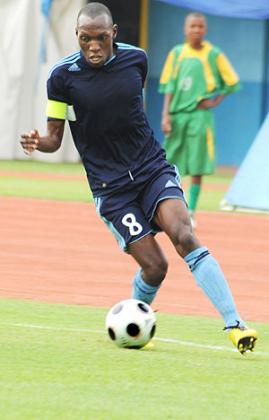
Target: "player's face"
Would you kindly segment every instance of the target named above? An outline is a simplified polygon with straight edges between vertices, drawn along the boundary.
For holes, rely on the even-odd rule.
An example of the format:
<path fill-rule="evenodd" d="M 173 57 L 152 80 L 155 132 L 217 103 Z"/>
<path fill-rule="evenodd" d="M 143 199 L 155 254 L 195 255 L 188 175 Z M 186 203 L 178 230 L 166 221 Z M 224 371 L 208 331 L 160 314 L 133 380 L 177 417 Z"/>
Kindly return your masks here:
<path fill-rule="evenodd" d="M 193 17 L 191 16 L 186 19 L 184 30 L 185 35 L 188 42 L 193 46 L 199 46 L 201 43 L 207 31 L 207 27 L 205 19 L 202 17 Z"/>
<path fill-rule="evenodd" d="M 79 18 L 76 32 L 79 44 L 83 54 L 90 66 L 100 68 L 113 54 L 113 40 L 115 39 L 117 32 L 117 25 L 112 24 L 107 15 L 103 15 L 92 18 L 82 14 Z"/>

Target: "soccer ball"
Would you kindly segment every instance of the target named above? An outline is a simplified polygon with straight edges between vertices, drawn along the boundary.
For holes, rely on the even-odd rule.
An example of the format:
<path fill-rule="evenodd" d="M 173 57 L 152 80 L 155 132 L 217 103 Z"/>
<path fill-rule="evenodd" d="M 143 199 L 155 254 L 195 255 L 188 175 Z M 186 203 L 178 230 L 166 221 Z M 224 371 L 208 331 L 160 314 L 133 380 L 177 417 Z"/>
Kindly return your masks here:
<path fill-rule="evenodd" d="M 151 340 L 155 333 L 156 327 L 156 317 L 154 312 L 150 306 L 142 301 L 134 299 L 127 299 L 115 304 L 109 311 L 106 317 L 106 328 L 110 338 L 118 347 L 139 349 L 143 347 Z"/>

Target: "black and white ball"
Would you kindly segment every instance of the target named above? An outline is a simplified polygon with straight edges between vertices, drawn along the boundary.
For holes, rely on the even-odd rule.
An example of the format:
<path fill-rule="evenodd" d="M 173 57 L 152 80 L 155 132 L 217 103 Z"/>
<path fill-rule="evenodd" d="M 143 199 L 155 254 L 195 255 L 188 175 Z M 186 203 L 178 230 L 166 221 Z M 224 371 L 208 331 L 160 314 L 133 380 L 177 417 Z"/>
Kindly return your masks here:
<path fill-rule="evenodd" d="M 106 317 L 106 328 L 110 338 L 118 347 L 127 348 L 132 348 L 136 349 L 144 347 L 154 336 L 156 328 L 156 315 L 150 306 L 142 301 L 134 299 L 127 299 L 115 304 L 109 311 Z"/>

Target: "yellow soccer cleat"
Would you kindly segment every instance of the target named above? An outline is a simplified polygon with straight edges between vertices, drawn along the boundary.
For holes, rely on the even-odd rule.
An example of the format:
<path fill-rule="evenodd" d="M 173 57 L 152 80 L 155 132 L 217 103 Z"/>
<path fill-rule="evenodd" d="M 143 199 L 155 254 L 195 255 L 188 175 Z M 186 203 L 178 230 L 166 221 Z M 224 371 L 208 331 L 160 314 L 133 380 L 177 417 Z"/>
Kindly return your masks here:
<path fill-rule="evenodd" d="M 151 339 L 143 348 L 142 346 L 142 349 L 149 350 L 153 349 L 154 348 L 154 344 Z"/>
<path fill-rule="evenodd" d="M 255 346 L 258 335 L 256 330 L 245 327 L 236 326 L 229 329 L 228 336 L 229 338 L 232 342 L 237 348 L 242 355 L 247 351 L 253 351 L 253 350 Z"/>

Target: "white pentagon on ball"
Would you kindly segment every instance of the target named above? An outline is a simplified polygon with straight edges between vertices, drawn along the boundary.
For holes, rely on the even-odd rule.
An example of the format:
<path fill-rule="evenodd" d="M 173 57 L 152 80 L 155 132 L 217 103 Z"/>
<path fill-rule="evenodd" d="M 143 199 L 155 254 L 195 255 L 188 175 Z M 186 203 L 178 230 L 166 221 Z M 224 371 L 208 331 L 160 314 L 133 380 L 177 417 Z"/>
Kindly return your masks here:
<path fill-rule="evenodd" d="M 149 305 L 142 301 L 134 299 L 127 299 L 119 302 L 112 307 L 107 314 L 105 323 L 108 334 L 110 338 L 118 347 L 139 349 L 145 346 L 154 336 L 156 328 L 156 315 Z"/>

